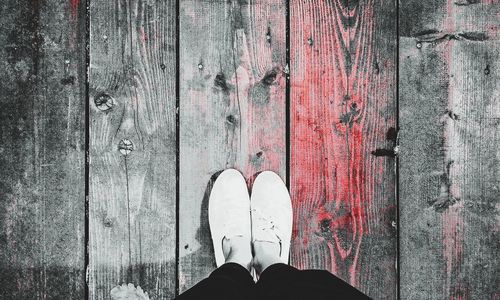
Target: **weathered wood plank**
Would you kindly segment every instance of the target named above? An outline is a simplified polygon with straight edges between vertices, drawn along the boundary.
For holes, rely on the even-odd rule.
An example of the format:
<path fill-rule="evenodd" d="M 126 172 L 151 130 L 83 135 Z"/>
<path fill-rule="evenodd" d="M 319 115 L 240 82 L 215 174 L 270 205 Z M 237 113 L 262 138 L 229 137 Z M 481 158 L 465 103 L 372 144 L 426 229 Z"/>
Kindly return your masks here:
<path fill-rule="evenodd" d="M 176 155 L 175 42 L 175 1 L 154 1 L 122 0 L 118 1 L 92 1 L 90 8 L 90 113 L 90 189 L 89 193 L 90 255 L 89 285 L 91 299 L 109 299 L 110 290 L 120 283 L 131 283 L 141 286 L 152 299 L 172 298 L 175 294 L 176 200 Z"/>
<path fill-rule="evenodd" d="M 312 268 L 327 269 L 375 299 L 394 299 L 396 295 L 396 225 L 394 149 L 396 132 L 396 26 L 395 22 L 396 5 L 395 1 L 343 1 L 339 0 L 323 1 L 298 1 L 291 1 L 291 44 L 291 191 L 294 208 L 294 230 L 291 263 L 300 268 Z"/>
<path fill-rule="evenodd" d="M 0 260 L 0 299 L 81 299 L 85 291 L 85 238 L 85 181 L 84 177 L 85 163 L 84 121 L 85 109 L 85 6 L 76 1 L 20 1 L 5 0 L 0 3 L 0 167 Z"/>
<path fill-rule="evenodd" d="M 401 8 L 400 95 L 401 145 L 400 169 L 401 255 L 401 299 L 498 299 L 499 292 L 498 229 L 498 213 L 500 193 L 500 60 L 499 24 L 500 4 L 494 1 L 418 1 L 404 0 Z"/>
<path fill-rule="evenodd" d="M 181 292 L 190 287 L 209 274 L 215 267 L 207 216 L 208 198 L 212 182 L 216 173 L 226 168 L 233 167 L 242 171 L 248 179 L 261 170 L 272 170 L 285 177 L 285 77 L 286 43 L 285 39 L 286 13 L 285 0 L 263 1 L 181 1 L 180 12 L 180 162 L 179 239 L 180 253 L 179 276 Z"/>

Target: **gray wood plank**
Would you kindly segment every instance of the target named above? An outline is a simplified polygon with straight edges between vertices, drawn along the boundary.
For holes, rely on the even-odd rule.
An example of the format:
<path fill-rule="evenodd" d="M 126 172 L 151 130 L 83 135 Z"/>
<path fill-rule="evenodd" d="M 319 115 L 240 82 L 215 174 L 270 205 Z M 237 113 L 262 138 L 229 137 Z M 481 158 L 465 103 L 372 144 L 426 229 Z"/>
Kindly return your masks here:
<path fill-rule="evenodd" d="M 500 66 L 499 18 L 500 4 L 490 1 L 418 1 L 404 0 L 401 7 L 400 92 L 401 147 L 400 168 L 400 237 L 401 249 L 400 282 L 402 299 L 498 299 L 499 292 L 498 227 L 498 212 L 500 193 Z"/>
<path fill-rule="evenodd" d="M 208 198 L 213 180 L 218 172 L 231 167 L 238 169 L 251 181 L 254 174 L 263 170 L 273 170 L 285 178 L 285 70 L 286 48 L 285 34 L 286 16 L 285 1 L 280 0 L 264 1 L 192 1 L 181 1 L 180 15 L 180 155 L 179 246 L 180 250 L 179 279 L 181 292 L 195 284 L 216 268 L 207 216 Z"/>
<path fill-rule="evenodd" d="M 89 195 L 90 253 L 89 285 L 91 299 L 109 299 L 111 289 L 118 284 L 129 283 L 140 286 L 153 299 L 171 298 L 175 295 L 176 204 L 176 115 L 175 82 L 176 71 L 175 50 L 175 1 L 157 1 L 121 0 L 117 1 L 91 1 L 90 6 L 90 187 Z"/>
<path fill-rule="evenodd" d="M 85 6 L 77 1 L 22 1 L 6 0 L 0 2 L 0 170 L 0 268 L 0 299 L 82 299 L 85 289 L 84 239 L 85 227 L 85 141 L 84 115 L 85 111 Z"/>

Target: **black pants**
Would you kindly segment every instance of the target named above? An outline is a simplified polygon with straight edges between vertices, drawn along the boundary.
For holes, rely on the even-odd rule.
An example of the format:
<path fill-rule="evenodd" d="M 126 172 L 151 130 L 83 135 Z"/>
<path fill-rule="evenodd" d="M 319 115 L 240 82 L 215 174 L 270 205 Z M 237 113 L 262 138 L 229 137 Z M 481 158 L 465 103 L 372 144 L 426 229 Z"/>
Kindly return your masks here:
<path fill-rule="evenodd" d="M 235 263 L 226 263 L 211 273 L 209 277 L 203 280 L 199 283 L 176 298 L 176 300 L 207 299 L 218 299 L 222 300 L 229 299 L 299 299 L 310 300 L 335 299 L 371 299 L 351 286 L 327 271 L 317 270 L 307 270 L 301 271 L 288 265 L 282 264 L 276 264 L 269 267 L 262 273 L 257 283 L 254 283 L 253 279 L 249 272 L 241 266 Z"/>

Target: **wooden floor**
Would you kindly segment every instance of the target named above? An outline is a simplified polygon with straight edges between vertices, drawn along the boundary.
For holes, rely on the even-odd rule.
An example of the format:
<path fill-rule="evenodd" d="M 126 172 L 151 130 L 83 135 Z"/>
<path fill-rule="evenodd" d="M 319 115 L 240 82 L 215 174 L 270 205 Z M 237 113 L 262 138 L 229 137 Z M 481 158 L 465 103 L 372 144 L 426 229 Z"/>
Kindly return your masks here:
<path fill-rule="evenodd" d="M 258 171 L 273 170 L 286 179 L 293 200 L 294 218 L 291 265 L 301 268 L 327 269 L 375 299 L 500 299 L 499 245 L 500 173 L 500 3 L 496 0 L 237 0 L 162 0 L 34 0 L 30 1 L 2 0 L 0 4 L 0 279 L 0 299 L 110 299 L 110 289 L 123 282 L 138 285 L 153 299 L 170 299 L 207 276 L 215 267 L 207 216 L 208 194 L 219 171 L 232 167 L 241 170 L 250 184 Z"/>

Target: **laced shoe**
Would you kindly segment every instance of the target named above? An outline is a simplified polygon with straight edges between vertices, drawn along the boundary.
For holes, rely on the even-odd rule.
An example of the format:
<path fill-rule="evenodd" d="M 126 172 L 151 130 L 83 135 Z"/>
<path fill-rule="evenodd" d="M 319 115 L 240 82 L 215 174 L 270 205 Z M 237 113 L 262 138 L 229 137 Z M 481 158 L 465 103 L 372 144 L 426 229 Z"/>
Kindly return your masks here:
<path fill-rule="evenodd" d="M 280 258 L 281 262 L 288 264 L 293 221 L 291 200 L 286 185 L 276 173 L 269 171 L 264 171 L 258 175 L 252 187 L 251 200 L 252 242 L 260 241 L 261 242 L 270 242 L 280 244 Z"/>
<path fill-rule="evenodd" d="M 251 234 L 250 201 L 246 181 L 240 172 L 234 169 L 227 169 L 218 176 L 213 186 L 209 199 L 208 211 L 209 223 L 213 244 L 217 268 L 225 263 L 222 245 L 224 238 L 229 239 L 232 237 L 241 236 L 248 239 L 248 247 L 251 248 Z"/>

